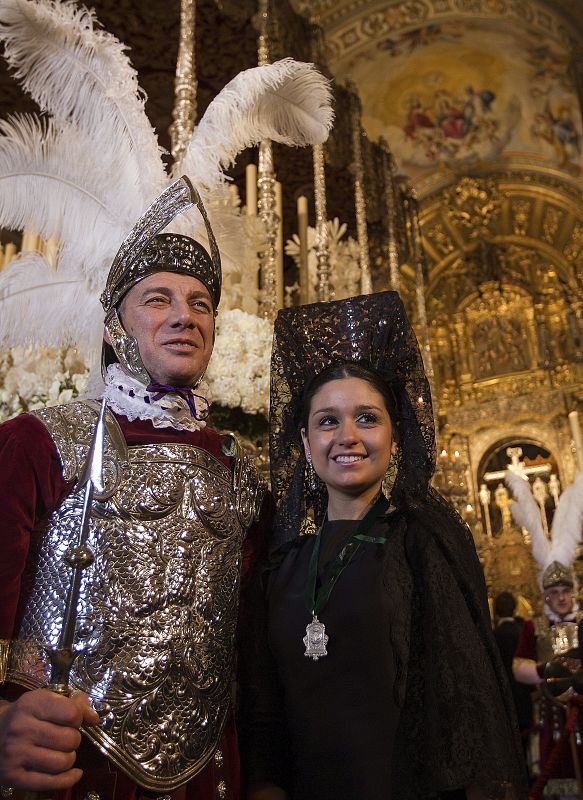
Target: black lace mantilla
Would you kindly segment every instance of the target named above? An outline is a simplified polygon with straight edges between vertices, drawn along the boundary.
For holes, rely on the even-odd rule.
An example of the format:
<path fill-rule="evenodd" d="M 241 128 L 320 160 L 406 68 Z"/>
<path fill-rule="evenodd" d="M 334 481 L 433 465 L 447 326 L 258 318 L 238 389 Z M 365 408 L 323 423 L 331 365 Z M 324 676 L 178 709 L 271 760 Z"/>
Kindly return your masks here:
<path fill-rule="evenodd" d="M 305 459 L 299 432 L 300 405 L 303 387 L 325 368 L 338 361 L 357 361 L 374 368 L 392 387 L 398 406 L 401 440 L 399 466 L 392 493 L 393 504 L 407 497 L 426 493 L 435 466 L 435 432 L 430 390 L 418 344 L 398 293 L 385 292 L 330 302 L 313 304 L 281 310 L 276 320 L 271 368 L 270 455 L 273 490 L 277 507 L 274 537 L 275 546 L 295 537 L 308 508 L 313 508 L 317 517 L 325 511 L 326 494 L 322 485 L 313 493 L 304 479 Z"/>
<path fill-rule="evenodd" d="M 277 507 L 270 569 L 275 569 L 299 532 L 310 507 L 318 518 L 325 510 L 326 492 L 322 484 L 312 493 L 305 479 L 305 459 L 299 431 L 303 387 L 325 368 L 338 361 L 358 361 L 374 368 L 391 386 L 397 402 L 400 427 L 400 458 L 391 497 L 394 508 L 403 520 L 405 557 L 388 585 L 401 599 L 409 621 L 391 632 L 399 668 L 396 689 L 402 711 L 393 762 L 393 797 L 403 800 L 430 800 L 463 796 L 462 787 L 478 787 L 487 800 L 522 800 L 526 795 L 521 751 L 507 678 L 491 630 L 484 579 L 470 531 L 454 509 L 429 486 L 435 463 L 435 433 L 430 391 L 418 345 L 397 292 L 386 292 L 327 303 L 319 303 L 281 310 L 275 324 L 271 382 L 270 452 L 273 490 Z M 411 595 L 406 577 L 413 578 Z"/>

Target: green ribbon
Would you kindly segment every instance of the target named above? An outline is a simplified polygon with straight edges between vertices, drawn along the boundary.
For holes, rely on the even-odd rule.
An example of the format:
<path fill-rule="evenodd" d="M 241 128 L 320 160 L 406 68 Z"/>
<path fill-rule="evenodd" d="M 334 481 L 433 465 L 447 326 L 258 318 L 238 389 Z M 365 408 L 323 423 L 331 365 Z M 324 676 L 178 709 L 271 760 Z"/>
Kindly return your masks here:
<path fill-rule="evenodd" d="M 362 542 L 385 544 L 387 540 L 386 537 L 370 537 L 368 533 L 379 516 L 386 512 L 389 506 L 388 500 L 381 494 L 359 524 L 332 564 L 328 580 L 316 591 L 318 564 L 322 530 L 327 520 L 326 516 L 317 534 L 309 564 L 308 576 L 304 598 L 307 610 L 317 616 L 325 606 L 339 577 L 352 560 Z"/>

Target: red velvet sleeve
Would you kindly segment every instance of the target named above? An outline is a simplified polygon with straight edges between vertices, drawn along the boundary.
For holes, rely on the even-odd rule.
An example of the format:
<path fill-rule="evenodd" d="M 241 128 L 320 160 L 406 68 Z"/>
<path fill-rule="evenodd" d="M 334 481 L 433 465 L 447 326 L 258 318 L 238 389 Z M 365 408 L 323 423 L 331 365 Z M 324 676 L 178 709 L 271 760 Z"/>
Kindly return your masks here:
<path fill-rule="evenodd" d="M 267 491 L 264 496 L 259 515 L 250 527 L 243 545 L 243 555 L 241 588 L 244 593 L 254 577 L 254 568 L 265 557 L 270 536 L 274 512 L 274 505 L 271 493 Z"/>
<path fill-rule="evenodd" d="M 0 528 L 0 638 L 7 639 L 12 636 L 20 589 L 21 576 L 25 566 L 30 538 L 36 528 L 60 503 L 69 490 L 71 484 L 63 479 L 60 460 L 55 446 L 44 425 L 33 416 L 25 414 L 0 425 L 0 502 L 2 510 Z"/>
<path fill-rule="evenodd" d="M 526 620 L 522 626 L 521 632 L 517 647 L 513 658 L 531 660 L 536 662 L 537 658 L 536 645 L 536 638 L 533 621 L 531 620 Z"/>

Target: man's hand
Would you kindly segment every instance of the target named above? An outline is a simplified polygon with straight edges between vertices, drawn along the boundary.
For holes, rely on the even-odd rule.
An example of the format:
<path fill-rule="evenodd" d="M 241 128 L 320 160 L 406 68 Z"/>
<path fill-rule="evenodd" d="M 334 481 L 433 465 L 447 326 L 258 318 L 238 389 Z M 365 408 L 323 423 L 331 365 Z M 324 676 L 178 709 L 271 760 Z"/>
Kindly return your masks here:
<path fill-rule="evenodd" d="M 58 695 L 44 689 L 24 693 L 17 701 L 0 706 L 0 785 L 33 791 L 56 791 L 71 787 L 82 777 L 82 771 L 73 767 L 81 738 L 79 729 L 82 724 L 95 725 L 99 720 L 97 713 L 91 709 L 86 694 L 78 694 L 71 698 Z"/>

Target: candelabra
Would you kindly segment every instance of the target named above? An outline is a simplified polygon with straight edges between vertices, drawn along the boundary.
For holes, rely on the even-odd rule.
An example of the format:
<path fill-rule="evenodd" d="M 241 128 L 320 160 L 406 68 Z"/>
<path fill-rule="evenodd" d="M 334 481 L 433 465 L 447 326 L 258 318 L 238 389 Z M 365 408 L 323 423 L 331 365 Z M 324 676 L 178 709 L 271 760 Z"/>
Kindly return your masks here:
<path fill-rule="evenodd" d="M 272 144 L 270 140 L 264 140 L 259 145 L 257 188 L 258 202 L 258 216 L 263 222 L 265 233 L 265 246 L 260 255 L 260 298 L 259 315 L 273 322 L 277 313 L 277 250 L 279 217 L 276 212 L 276 194 Z M 269 0 L 259 0 L 256 22 L 258 29 L 258 66 L 264 66 L 270 62 L 268 29 L 269 19 Z"/>
<path fill-rule="evenodd" d="M 326 201 L 326 190 L 324 160 L 324 147 L 320 144 L 313 146 L 314 190 L 316 225 L 316 237 L 315 248 L 317 263 L 317 288 L 319 301 L 328 301 L 333 299 L 333 288 L 331 280 Z"/>
<path fill-rule="evenodd" d="M 475 522 L 475 513 L 469 499 L 467 475 L 468 466 L 457 449 L 450 453 L 444 448 L 439 455 L 437 461 L 434 483 L 439 492 L 447 498 L 458 511 L 462 517 L 467 519 L 469 514 Z"/>
<path fill-rule="evenodd" d="M 366 204 L 364 192 L 364 173 L 361 142 L 362 135 L 361 122 L 361 111 L 360 102 L 354 85 L 349 83 L 348 88 L 351 93 L 351 108 L 352 138 L 354 165 L 354 178 L 355 208 L 361 272 L 361 289 L 363 294 L 372 293 L 372 280 L 371 276 L 367 225 Z"/>
<path fill-rule="evenodd" d="M 171 139 L 171 150 L 174 160 L 178 161 L 183 154 L 191 138 L 194 127 L 196 112 L 197 85 L 195 69 L 195 35 L 196 5 L 195 0 L 181 0 L 180 33 L 175 82 L 175 106 L 173 110 L 173 121 L 169 131 Z"/>
<path fill-rule="evenodd" d="M 392 153 L 391 153 L 385 140 L 381 137 L 379 142 L 382 149 L 382 157 L 384 184 L 384 193 L 387 218 L 387 255 L 389 264 L 390 278 L 390 285 L 392 290 L 396 291 L 400 291 L 400 282 L 399 259 L 396 235 L 396 209 L 394 181 L 395 162 Z"/>

